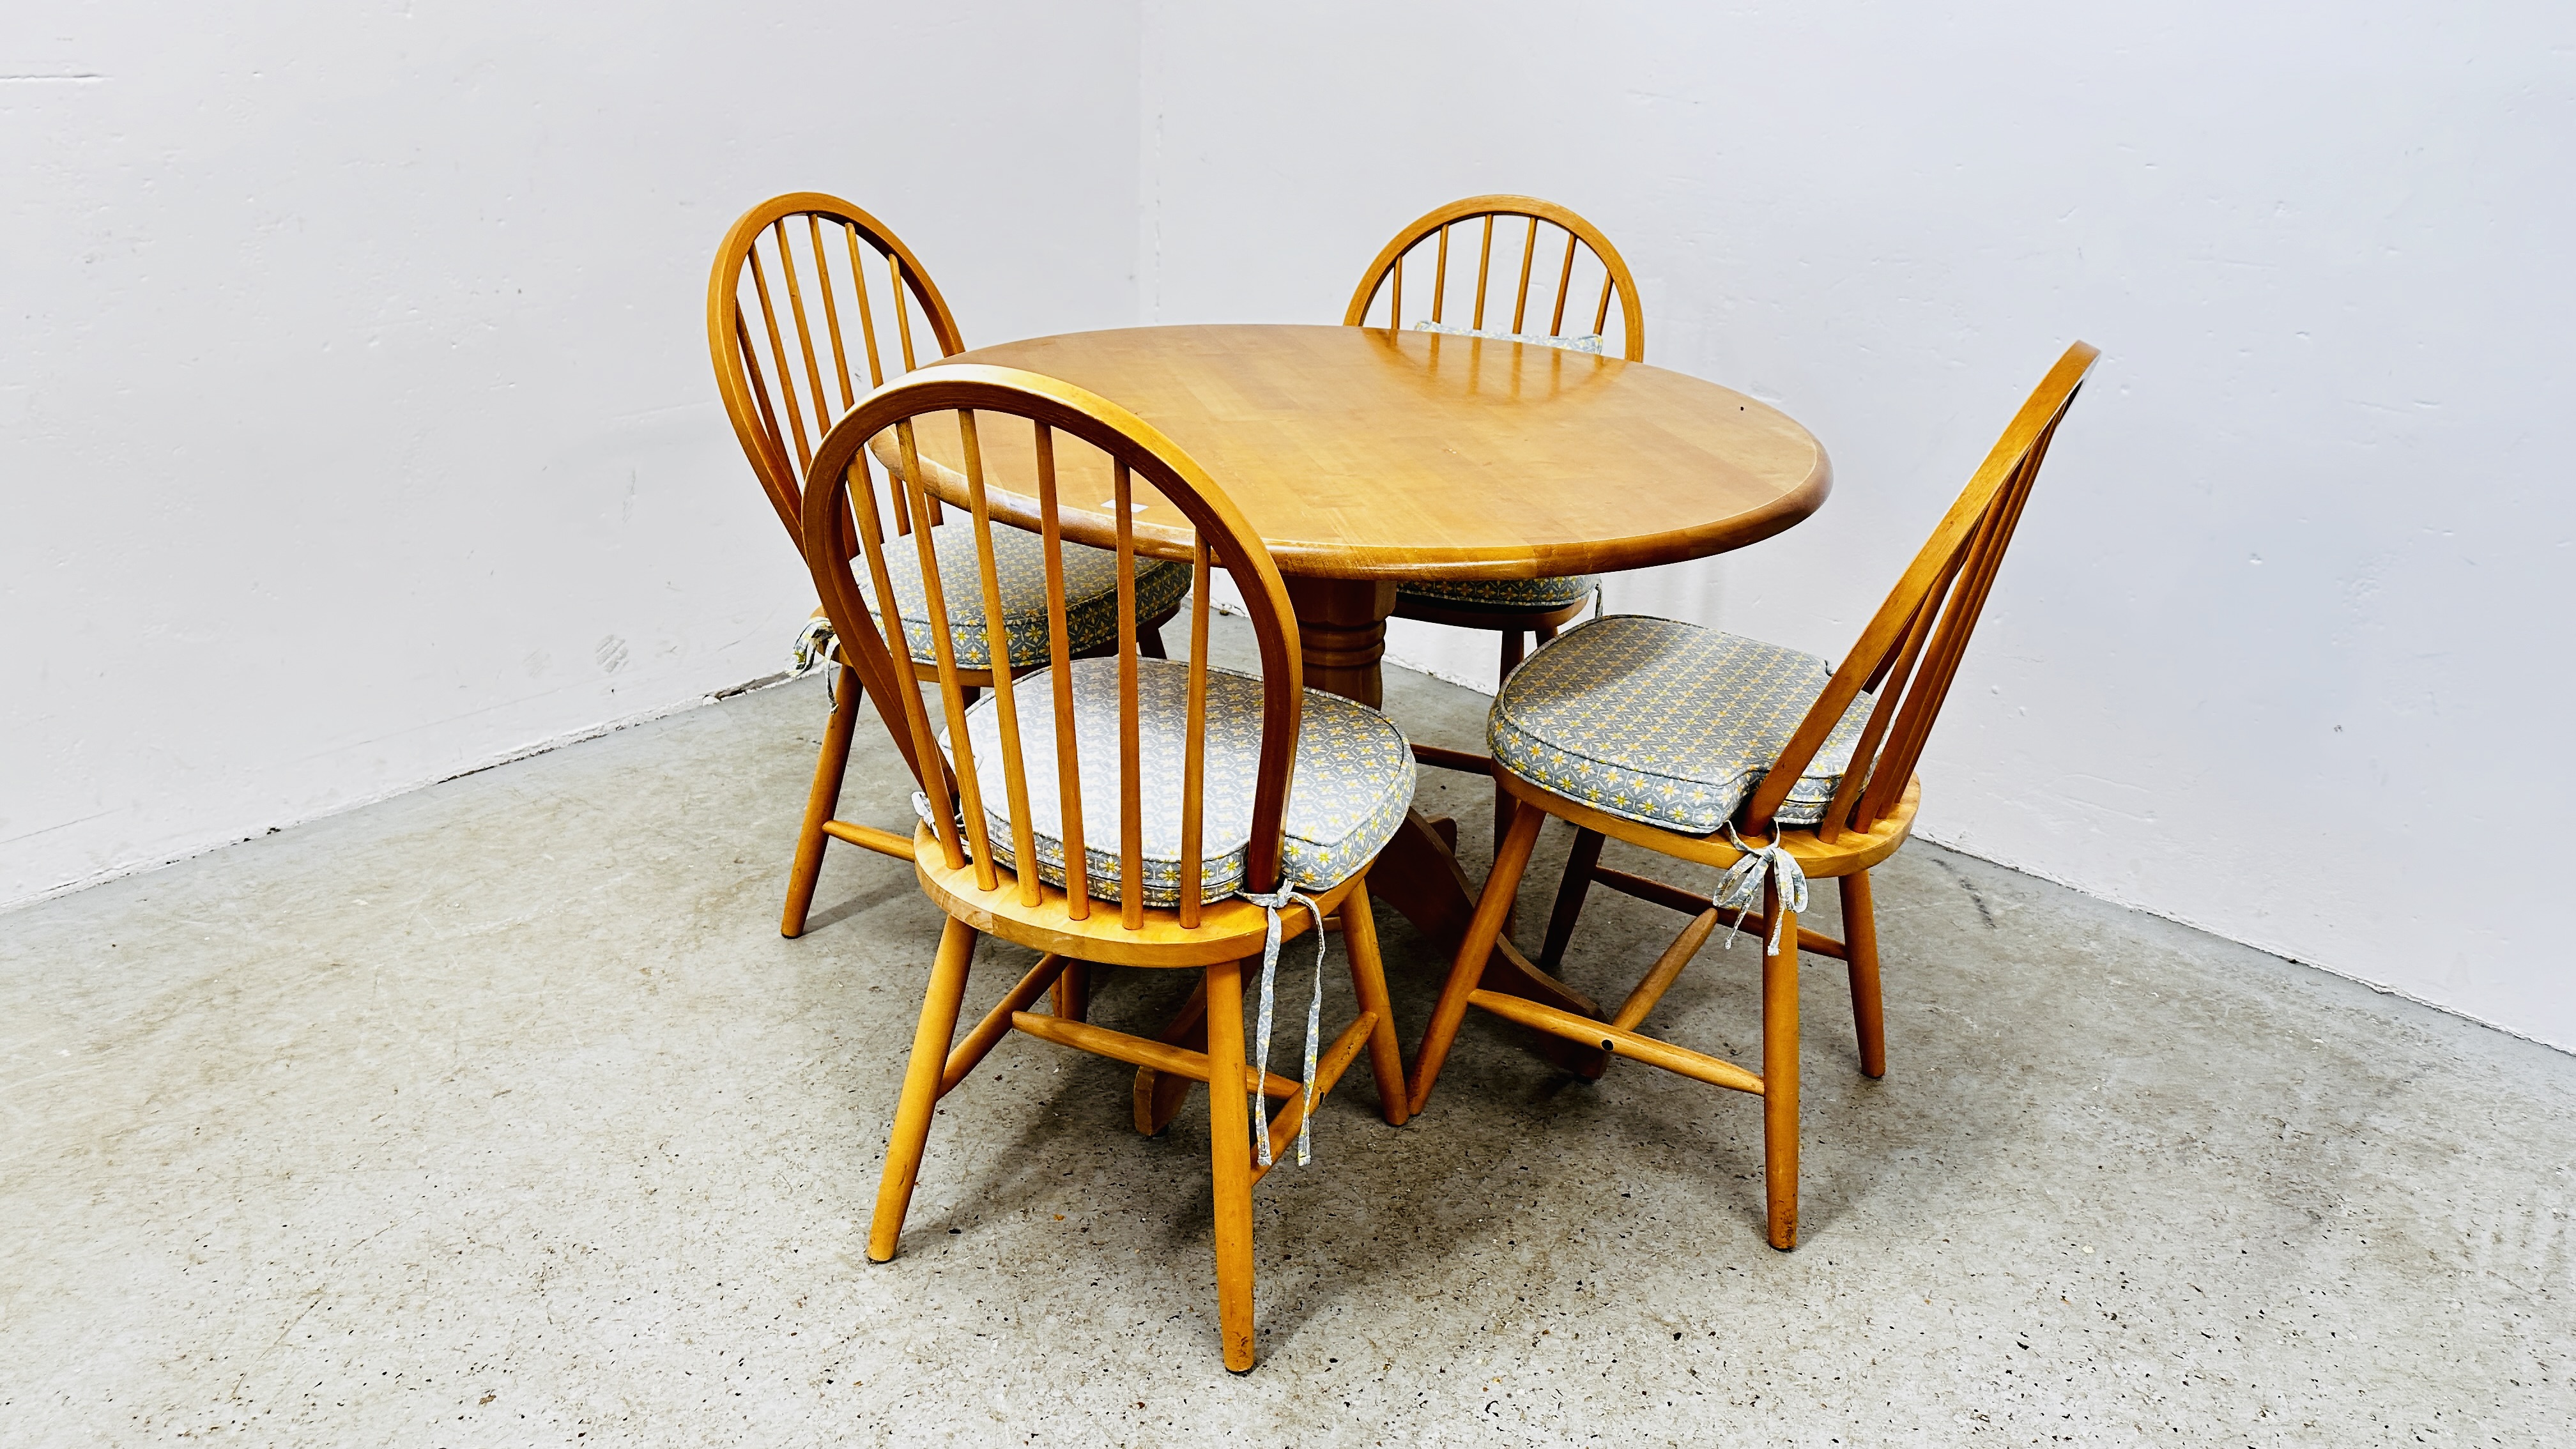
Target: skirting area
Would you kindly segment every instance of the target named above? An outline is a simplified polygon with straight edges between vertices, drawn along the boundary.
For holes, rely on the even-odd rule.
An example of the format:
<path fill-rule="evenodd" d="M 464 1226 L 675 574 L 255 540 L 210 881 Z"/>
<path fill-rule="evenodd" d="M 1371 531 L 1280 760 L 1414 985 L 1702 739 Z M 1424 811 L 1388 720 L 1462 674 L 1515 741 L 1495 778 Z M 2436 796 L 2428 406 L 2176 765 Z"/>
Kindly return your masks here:
<path fill-rule="evenodd" d="M 1494 1021 L 1474 1018 L 1426 1116 L 1392 1130 L 1370 1115 L 1364 1066 L 1317 1123 L 1315 1166 L 1277 1171 L 1258 1189 L 1261 1367 L 1225 1375 L 1213 1319 L 1203 1099 L 1160 1141 L 1133 1134 L 1125 1069 L 1018 1038 L 941 1108 L 900 1259 L 870 1266 L 860 1245 L 938 917 L 899 862 L 836 849 L 806 938 L 775 934 L 782 880 L 825 708 L 810 680 L 660 721 L 1 917 L 0 1442 L 352 1444 L 1413 1443 L 2548 1443 L 2576 1419 L 2576 1059 L 1918 842 L 1880 875 L 1891 1069 L 1882 1083 L 1858 1075 L 1838 962 L 1808 962 L 1803 1248 L 1782 1256 L 1762 1243 L 1759 1116 L 1754 1102 L 1623 1063 L 1594 1085 L 1551 1074 Z M 1757 1061 L 1754 953 L 1710 946 L 1653 1018 L 1668 1035 Z M 1597 891 L 1566 972 L 1596 994 L 1623 991 L 1680 918 Z M 1390 711 L 1417 739 L 1474 747 L 1482 697 L 1390 670 Z M 841 814 L 900 822 L 910 787 L 882 734 L 865 736 Z M 1443 966 L 1388 912 L 1384 940 L 1408 1052 Z M 1109 1024 L 1155 1023 L 1187 981 L 1110 973 L 1094 1009 Z M 1459 819 L 1471 873 L 1487 859 L 1487 789 L 1430 771 L 1425 794 Z M 1022 953 L 985 944 L 969 1016 L 1017 977 Z M 1540 923 L 1567 838 L 1550 827 L 1520 918 Z M 1349 1011 L 1337 961 L 1327 1021 Z"/>

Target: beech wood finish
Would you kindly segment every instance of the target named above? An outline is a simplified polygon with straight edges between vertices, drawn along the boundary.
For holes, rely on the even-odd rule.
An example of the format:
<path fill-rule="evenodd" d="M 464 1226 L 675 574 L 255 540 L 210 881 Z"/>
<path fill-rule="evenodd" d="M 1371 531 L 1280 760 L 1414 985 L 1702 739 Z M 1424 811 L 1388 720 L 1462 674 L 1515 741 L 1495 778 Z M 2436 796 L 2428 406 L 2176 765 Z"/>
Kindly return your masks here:
<path fill-rule="evenodd" d="M 1645 360 L 1642 310 L 1632 275 L 1620 254 L 1598 228 L 1568 208 L 1535 197 L 1497 194 L 1466 198 L 1435 209 L 1403 227 L 1373 259 L 1346 307 L 1345 326 L 1367 326 L 1378 297 L 1387 297 L 1385 326 L 1402 330 L 1404 282 L 1408 264 L 1430 263 L 1430 286 L 1416 280 L 1417 304 L 1427 299 L 1429 320 L 1441 323 L 1453 264 L 1451 236 L 1462 229 L 1476 237 L 1470 327 L 1526 335 L 1567 336 L 1568 303 L 1578 295 L 1594 295 L 1593 276 L 1598 275 L 1597 300 L 1583 329 L 1584 308 L 1576 305 L 1577 334 L 1603 335 L 1614 297 L 1621 307 L 1620 355 L 1632 363 Z M 1549 609 L 1480 608 L 1463 602 L 1398 593 L 1393 616 L 1499 634 L 1498 690 L 1520 663 L 1531 635 L 1542 645 L 1589 606 L 1589 598 Z M 1498 305 L 1487 329 L 1488 282 L 1494 277 L 1497 222 L 1503 222 L 1505 276 L 1517 260 L 1517 282 L 1507 326 Z M 1437 767 L 1491 774 L 1488 757 L 1417 749 L 1417 760 Z M 1512 814 L 1509 794 L 1495 785 L 1494 839 L 1503 839 Z M 1533 265 L 1545 253 L 1556 265 L 1538 272 L 1540 312 L 1531 312 Z M 1544 330 L 1532 325 L 1540 314 L 1548 319 Z"/>
<path fill-rule="evenodd" d="M 1784 1251 L 1798 1243 L 1798 957 L 1804 948 L 1846 960 L 1864 1073 L 1876 1078 L 1886 1070 L 1876 937 L 1867 873 L 1907 839 L 1921 798 L 1915 769 L 2055 432 L 2098 353 L 2080 341 L 2069 348 L 2023 406 L 1837 669 L 1741 812 L 1739 829 L 1751 844 L 1784 846 L 1809 878 L 1838 882 L 1848 938 L 1837 942 L 1803 928 L 1766 874 L 1759 940 L 1767 942 L 1776 921 L 1781 949 L 1763 954 L 1762 1064 L 1760 1073 L 1648 1036 L 1636 1029 L 1718 924 L 1707 897 L 1597 865 L 1603 838 L 1614 837 L 1672 858 L 1723 869 L 1742 857 L 1723 837 L 1695 837 L 1611 816 L 1503 771 L 1496 776 L 1520 803 L 1416 1057 L 1409 1104 L 1418 1113 L 1426 1105 L 1468 1007 L 1477 1006 L 1544 1033 L 1763 1098 L 1768 1241 Z M 1550 815 L 1570 821 L 1579 831 L 1541 961 L 1552 966 L 1571 936 L 1586 885 L 1594 880 L 1691 915 L 1691 921 L 1606 1026 L 1601 1021 L 1484 989 L 1480 983 L 1542 823 Z M 1840 786 L 1813 827 L 1777 826 L 1772 817 L 1845 712 L 1864 688 L 1878 696 Z"/>
<path fill-rule="evenodd" d="M 746 211 L 728 231 L 711 268 L 707 309 L 708 343 L 721 394 L 745 457 L 802 556 L 800 479 L 830 421 L 887 379 L 963 347 L 953 314 L 918 259 L 884 223 L 844 199 L 821 193 L 793 193 L 772 198 Z M 862 694 L 861 679 L 845 671 L 833 680 L 833 702 L 793 862 L 780 932 L 790 938 L 802 935 L 829 839 L 910 860 L 911 836 L 834 818 Z M 913 515 L 898 497 L 894 527 L 909 534 Z M 915 663 L 908 672 L 923 683 L 936 679 L 936 666 Z M 1160 640 L 1149 631 L 1172 616 L 1168 611 L 1149 624 L 1148 652 L 1160 656 Z M 990 684 L 989 671 L 965 671 L 970 687 Z M 942 517 L 935 501 L 924 516 L 935 524 Z"/>
<path fill-rule="evenodd" d="M 935 366 L 981 363 L 1028 369 L 1121 401 L 1218 476 L 1285 576 L 1346 581 L 1521 579 L 1649 567 L 1737 549 L 1779 533 L 1813 513 L 1830 490 L 1830 466 L 1819 443 L 1787 415 L 1739 392 L 1648 364 L 1483 339 L 1335 326 L 1229 324 L 1139 328 L 1044 337 L 975 349 Z M 1066 459 L 1063 524 L 1068 538 L 1105 548 L 1114 544 L 1107 465 Z M 1188 558 L 1189 524 L 1172 505 L 1145 489 L 1132 522 L 1138 550 L 1161 558 Z M 956 439 L 925 434 L 921 444 L 931 490 L 953 503 L 964 494 Z M 985 439 L 987 462 L 998 473 L 1026 477 L 1028 439 Z M 1033 528 L 1034 500 L 1006 491 L 993 495 L 997 519 Z M 881 462 L 896 463 L 893 438 L 872 444 Z"/>
<path fill-rule="evenodd" d="M 891 693 L 931 815 L 912 840 L 919 881 L 948 916 L 920 1019 L 867 1243 L 871 1259 L 893 1258 L 937 1103 L 1009 1029 L 1140 1066 L 1166 1078 L 1221 1084 L 1210 1092 L 1218 1297 L 1225 1363 L 1239 1373 L 1253 1366 L 1251 1188 L 1256 1179 L 1247 1084 L 1290 1102 L 1261 1126 L 1275 1147 L 1294 1138 L 1305 1107 L 1301 1087 L 1248 1066 L 1243 1045 L 1242 961 L 1261 959 L 1266 915 L 1237 897 L 1206 898 L 1201 875 L 1211 570 L 1224 567 L 1245 600 L 1261 657 L 1264 703 L 1245 880 L 1265 892 L 1277 884 L 1303 699 L 1297 628 L 1283 579 L 1242 515 L 1196 462 L 1147 422 L 1078 386 L 1007 368 L 959 364 L 915 373 L 877 390 L 829 430 L 808 467 L 802 521 L 812 575 L 851 662 L 883 704 Z M 1064 580 L 1063 481 L 1091 454 L 1105 471 L 1113 519 L 1147 486 L 1189 526 L 1194 581 L 1184 727 L 1178 903 L 1168 910 L 1144 905 L 1139 636 L 1133 605 L 1138 536 L 1130 525 L 1112 530 L 1122 619 L 1117 651 L 1119 806 L 1115 821 L 1083 818 Z M 962 507 L 974 532 L 996 678 L 1041 665 L 1052 680 L 1052 759 L 1026 757 L 1016 689 L 997 687 L 993 699 L 1011 859 L 1036 860 L 1030 770 L 1053 770 L 1058 785 L 1066 887 L 1046 885 L 1034 868 L 1000 869 L 966 714 L 969 686 L 948 627 L 933 631 L 941 721 L 934 725 L 917 689 L 877 690 L 907 656 L 886 559 L 899 543 L 863 444 L 890 435 L 900 464 L 888 492 L 919 518 L 931 506 L 920 452 L 937 435 L 958 447 Z M 1203 970 L 1204 1049 L 1133 1036 L 1026 1009 L 1078 962 Z M 1367 1049 L 1387 1121 L 1406 1120 L 1405 1084 L 1362 872 L 1315 897 L 1340 923 L 1360 1010 L 1319 1062 L 1318 1097 Z M 1023 489 L 1044 548 L 1050 646 L 1044 659 L 1014 660 L 1000 611 L 993 533 L 1004 488 Z M 1046 953 L 954 1051 L 951 1045 L 976 940 L 987 933 Z M 1124 892 L 1116 904 L 1088 892 L 1086 848 L 1114 843 Z M 925 530 L 914 532 L 933 620 L 947 619 Z M 1301 937 L 1312 918 L 1295 908 L 1280 912 L 1284 937 Z M 1023 447 L 1001 464 L 1004 437 Z"/>

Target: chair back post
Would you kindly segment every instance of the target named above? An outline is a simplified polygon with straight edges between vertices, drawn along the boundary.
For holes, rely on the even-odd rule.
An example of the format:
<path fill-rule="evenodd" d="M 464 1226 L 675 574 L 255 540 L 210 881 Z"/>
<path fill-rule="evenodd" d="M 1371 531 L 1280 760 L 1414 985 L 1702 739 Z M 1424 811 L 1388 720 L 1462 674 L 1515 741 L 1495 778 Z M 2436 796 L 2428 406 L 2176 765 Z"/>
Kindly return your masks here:
<path fill-rule="evenodd" d="M 1156 428 L 1118 405 L 1070 384 L 1018 369 L 958 364 L 922 370 L 885 385 L 846 412 L 817 445 L 805 478 L 801 520 L 817 591 L 854 664 L 889 672 L 911 656 L 890 571 L 883 517 L 900 498 L 916 517 L 930 516 L 917 429 L 956 426 L 984 610 L 1015 892 L 1024 905 L 1040 900 L 1021 704 L 1010 680 L 1041 662 L 1012 656 L 994 544 L 992 491 L 1003 487 L 1031 501 L 1044 560 L 1051 739 L 1070 918 L 1087 918 L 1092 894 L 1082 797 L 1059 488 L 1059 446 L 1067 438 L 1105 454 L 1113 478 L 1119 627 L 1116 660 L 1120 802 L 1117 851 L 1122 925 L 1143 927 L 1143 804 L 1139 639 L 1136 621 L 1135 491 L 1139 480 L 1184 514 L 1194 529 L 1191 650 L 1187 671 L 1178 915 L 1183 928 L 1197 927 L 1202 907 L 1209 577 L 1221 565 L 1233 576 L 1255 631 L 1263 672 L 1262 725 L 1244 884 L 1253 891 L 1275 890 L 1282 866 L 1284 815 L 1293 776 L 1303 694 L 1296 621 L 1283 580 L 1257 534 L 1212 479 Z M 896 688 L 892 707 L 873 687 L 930 803 L 933 830 L 949 870 L 974 865 L 977 887 L 992 891 L 1002 884 L 968 724 L 966 688 L 930 529 L 913 530 L 949 748 L 944 757 L 917 688 Z M 1035 462 L 1029 479 L 990 480 L 982 441 L 989 428 L 1030 427 Z M 891 431 L 901 467 L 882 500 L 870 440 Z"/>
<path fill-rule="evenodd" d="M 894 372 L 910 371 L 919 357 L 914 312 L 943 357 L 964 350 L 953 315 L 919 260 L 888 227 L 850 202 L 824 193 L 802 192 L 776 196 L 748 210 L 728 231 L 711 268 L 707 307 L 708 342 L 719 386 L 738 441 L 791 537 L 801 539 L 801 480 L 829 423 Z M 898 532 L 910 532 L 909 515 L 898 515 Z"/>
<path fill-rule="evenodd" d="M 1869 830 L 1899 802 L 1947 694 L 2059 422 L 2082 385 L 2099 351 L 2079 341 L 2069 347 L 2021 408 L 1862 633 L 1748 801 L 1743 815 L 1746 830 L 1767 834 L 1790 792 L 1864 688 L 1880 692 L 1836 791 L 1815 830 L 1828 843 L 1847 829 Z"/>
<path fill-rule="evenodd" d="M 1407 257 L 1427 242 L 1433 245 L 1430 321 L 1445 321 L 1451 231 L 1474 222 L 1477 255 L 1470 327 L 1485 331 L 1498 220 L 1525 224 L 1504 227 L 1505 256 L 1519 252 L 1509 333 L 1528 333 L 1535 265 L 1544 253 L 1556 262 L 1552 288 L 1541 277 L 1541 299 L 1549 318 L 1545 336 L 1563 336 L 1579 258 L 1587 253 L 1602 272 L 1591 310 L 1591 333 L 1603 333 L 1614 298 L 1621 308 L 1624 358 L 1637 362 L 1645 356 L 1642 309 L 1628 265 L 1600 229 L 1569 209 L 1536 197 L 1496 194 L 1467 198 L 1434 209 L 1402 228 L 1369 265 L 1345 312 L 1344 325 L 1364 327 L 1381 291 L 1390 297 L 1385 325 L 1398 331 L 1405 327 L 1403 297 Z"/>

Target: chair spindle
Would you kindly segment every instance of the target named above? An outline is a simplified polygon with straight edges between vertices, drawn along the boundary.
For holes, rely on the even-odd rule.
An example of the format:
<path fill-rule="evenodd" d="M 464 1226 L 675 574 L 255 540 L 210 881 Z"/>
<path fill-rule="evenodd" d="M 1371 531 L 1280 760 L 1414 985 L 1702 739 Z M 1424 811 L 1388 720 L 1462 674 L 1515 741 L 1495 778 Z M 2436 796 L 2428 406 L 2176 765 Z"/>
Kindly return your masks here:
<path fill-rule="evenodd" d="M 1135 596 L 1132 479 L 1127 460 L 1118 457 L 1114 464 L 1113 508 L 1115 513 L 1116 569 L 1119 626 L 1118 663 L 1121 781 L 1121 925 L 1132 931 L 1143 928 L 1141 753 L 1139 706 L 1139 650 L 1134 615 Z"/>
<path fill-rule="evenodd" d="M 1523 332 L 1533 264 L 1535 255 L 1539 223 L 1539 218 L 1532 216 L 1529 221 L 1519 279 L 1511 331 L 1517 334 Z"/>
<path fill-rule="evenodd" d="M 1043 422 L 1033 420 L 1037 484 L 1046 578 L 1050 640 L 1050 680 L 1054 719 L 1068 918 L 1086 920 L 1091 912 L 1071 671 L 1073 656 L 1067 610 L 1061 525 L 1053 431 Z"/>
<path fill-rule="evenodd" d="M 1489 213 L 1483 218 L 1482 239 L 1476 281 L 1476 291 L 1472 327 L 1481 330 L 1484 326 L 1484 317 L 1495 217 Z"/>

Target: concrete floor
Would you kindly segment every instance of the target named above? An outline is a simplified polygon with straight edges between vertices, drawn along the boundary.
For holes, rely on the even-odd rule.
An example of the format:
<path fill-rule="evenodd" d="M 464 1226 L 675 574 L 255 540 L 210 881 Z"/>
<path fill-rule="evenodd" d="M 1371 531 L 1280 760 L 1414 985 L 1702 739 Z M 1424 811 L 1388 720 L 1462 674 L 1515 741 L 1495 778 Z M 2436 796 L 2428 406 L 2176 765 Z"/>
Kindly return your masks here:
<path fill-rule="evenodd" d="M 859 1249 L 937 918 L 898 864 L 840 849 L 804 940 L 776 936 L 780 886 L 824 705 L 811 680 L 676 717 L 0 917 L 0 1442 L 50 1446 L 196 1439 L 271 1444 L 1343 1443 L 2278 1444 L 2576 1443 L 2576 1259 L 2569 1236 L 2576 1059 L 1919 842 L 1881 872 L 1892 1072 L 1859 1077 L 1838 966 L 1816 960 L 1807 976 L 1805 1247 L 1783 1256 L 1762 1244 L 1756 1104 L 1628 1064 L 1591 1086 L 1550 1074 L 1491 1023 L 1472 1023 L 1428 1115 L 1397 1131 L 1371 1117 L 1363 1066 L 1320 1119 L 1314 1168 L 1284 1168 L 1258 1190 L 1261 1368 L 1239 1380 L 1221 1371 L 1214 1322 L 1202 1102 L 1162 1141 L 1131 1134 L 1125 1068 L 1019 1038 L 944 1106 L 899 1260 L 869 1266 Z M 1707 951 L 1653 1021 L 1679 1038 L 1757 1061 L 1753 958 Z M 1589 909 L 1568 975 L 1599 993 L 1620 993 L 1679 919 L 1606 893 Z M 1391 670 L 1391 712 L 1421 739 L 1472 745 L 1480 698 Z M 909 789 L 880 735 L 855 768 L 844 814 L 898 821 Z M 1409 1051 L 1440 966 L 1393 920 L 1386 941 Z M 1099 1020 L 1153 1024 L 1187 982 L 1126 972 L 1103 985 Z M 1480 789 L 1434 774 L 1425 791 L 1463 819 L 1471 873 L 1486 859 Z M 988 944 L 969 1009 L 996 995 L 1027 954 Z M 1565 839 L 1552 826 L 1523 913 L 1536 920 Z"/>

